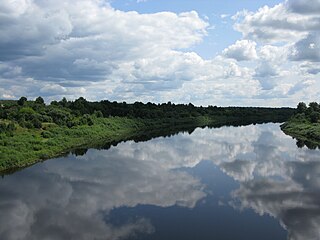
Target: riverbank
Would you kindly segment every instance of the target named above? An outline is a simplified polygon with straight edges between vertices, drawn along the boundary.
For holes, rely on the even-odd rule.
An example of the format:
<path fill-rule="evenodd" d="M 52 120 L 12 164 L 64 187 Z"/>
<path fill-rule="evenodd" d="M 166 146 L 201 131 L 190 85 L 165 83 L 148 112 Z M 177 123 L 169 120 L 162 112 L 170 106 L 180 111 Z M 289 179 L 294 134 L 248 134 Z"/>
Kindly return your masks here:
<path fill-rule="evenodd" d="M 197 107 L 192 104 L 174 104 L 170 102 L 161 104 L 136 102 L 129 104 L 125 102 L 112 102 L 105 100 L 98 102 L 90 102 L 81 97 L 73 101 L 68 101 L 64 98 L 59 102 L 53 101 L 49 104 L 45 104 L 43 98 L 39 97 L 33 101 L 29 101 L 24 96 L 18 100 L 6 101 L 0 101 L 0 172 L 25 167 L 40 161 L 60 156 L 81 149 L 92 148 L 104 148 L 124 140 L 147 140 L 153 137 L 170 135 L 182 131 L 192 132 L 196 127 L 210 126 L 215 127 L 226 125 L 245 125 L 254 123 L 277 122 L 284 122 L 293 115 L 295 109 L 287 108 L 232 107 L 219 107 L 215 106 Z"/>
<path fill-rule="evenodd" d="M 93 125 L 83 125 L 70 128 L 50 123 L 44 124 L 42 129 L 29 129 L 18 127 L 12 135 L 4 134 L 0 135 L 0 171 L 25 167 L 33 164 L 37 162 L 56 157 L 66 154 L 75 149 L 80 148 L 86 148 L 107 145 L 116 142 L 152 135 L 152 131 L 161 130 L 167 134 L 174 133 L 174 132 L 212 124 L 219 123 L 218 119 L 212 119 L 205 117 L 200 117 L 180 119 L 163 119 L 159 120 L 135 119 L 123 117 L 112 117 L 108 118 L 96 118 Z"/>
<path fill-rule="evenodd" d="M 316 145 L 320 146 L 320 123 L 312 123 L 305 120 L 303 121 L 293 118 L 281 125 L 281 129 L 284 133 L 293 137 L 300 141 L 305 142 L 310 144 L 312 149 Z"/>

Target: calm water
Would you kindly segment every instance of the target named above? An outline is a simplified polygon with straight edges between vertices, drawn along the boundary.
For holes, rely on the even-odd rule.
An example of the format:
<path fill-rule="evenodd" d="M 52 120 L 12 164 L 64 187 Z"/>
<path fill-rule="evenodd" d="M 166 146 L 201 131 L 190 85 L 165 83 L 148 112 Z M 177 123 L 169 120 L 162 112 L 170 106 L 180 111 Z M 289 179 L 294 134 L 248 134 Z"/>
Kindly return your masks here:
<path fill-rule="evenodd" d="M 242 127 L 224 127 L 217 129 L 196 129 L 191 135 L 184 133 L 168 138 L 157 138 L 144 143 L 126 142 L 106 150 L 97 150 L 91 149 L 83 156 L 71 155 L 38 164 L 0 179 L 0 239 L 30 239 L 34 240 L 55 239 L 160 239 L 164 240 L 193 239 L 207 240 L 218 239 L 272 240 L 281 239 L 299 240 L 320 239 L 320 167 L 319 150 L 310 150 L 306 148 L 297 148 L 295 141 L 281 132 L 277 123 Z"/>

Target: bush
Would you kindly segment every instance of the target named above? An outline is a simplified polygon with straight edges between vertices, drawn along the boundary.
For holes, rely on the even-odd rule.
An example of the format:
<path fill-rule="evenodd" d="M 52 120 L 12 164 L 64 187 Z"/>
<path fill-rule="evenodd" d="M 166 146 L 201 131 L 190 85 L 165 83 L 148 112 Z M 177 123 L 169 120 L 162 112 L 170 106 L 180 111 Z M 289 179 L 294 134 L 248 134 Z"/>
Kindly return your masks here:
<path fill-rule="evenodd" d="M 103 113 L 100 111 L 94 111 L 94 115 L 98 118 L 103 118 Z"/>
<path fill-rule="evenodd" d="M 25 123 L 25 127 L 29 129 L 32 129 L 34 127 L 32 123 L 30 121 L 26 121 Z"/>
<path fill-rule="evenodd" d="M 41 136 L 44 138 L 51 138 L 55 135 L 48 131 L 43 131 L 42 133 L 41 131 Z"/>
<path fill-rule="evenodd" d="M 38 129 L 42 128 L 42 123 L 40 122 L 41 121 L 36 118 L 32 120 L 33 127 L 37 128 Z"/>
<path fill-rule="evenodd" d="M 0 123 L 0 133 L 2 133 L 6 132 L 7 128 L 7 125 L 4 123 Z"/>
<path fill-rule="evenodd" d="M 10 122 L 7 126 L 7 132 L 12 132 L 16 130 L 16 127 L 14 123 L 12 122 Z"/>
<path fill-rule="evenodd" d="M 320 117 L 320 113 L 316 112 L 312 112 L 310 115 L 310 119 L 312 123 L 317 123 L 319 121 Z"/>

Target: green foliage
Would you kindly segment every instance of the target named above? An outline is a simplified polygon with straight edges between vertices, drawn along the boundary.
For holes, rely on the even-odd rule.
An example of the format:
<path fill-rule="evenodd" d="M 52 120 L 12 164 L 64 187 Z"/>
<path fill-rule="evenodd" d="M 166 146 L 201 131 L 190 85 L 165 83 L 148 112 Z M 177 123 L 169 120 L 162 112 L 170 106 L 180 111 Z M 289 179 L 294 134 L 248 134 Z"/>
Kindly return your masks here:
<path fill-rule="evenodd" d="M 312 123 L 317 123 L 319 121 L 320 117 L 320 113 L 315 111 L 310 114 L 310 119 Z"/>
<path fill-rule="evenodd" d="M 42 128 L 42 123 L 38 120 L 40 119 L 34 118 L 32 121 L 33 127 L 37 128 L 38 129 Z"/>
<path fill-rule="evenodd" d="M 65 107 L 67 107 L 68 103 L 67 99 L 64 97 L 63 98 L 60 102 L 59 101 L 60 106 Z"/>
<path fill-rule="evenodd" d="M 7 124 L 6 124 L 2 122 L 0 122 L 0 133 L 5 133 L 7 129 Z"/>
<path fill-rule="evenodd" d="M 27 100 L 27 98 L 26 97 L 22 97 L 17 101 L 18 105 L 23 106 Z"/>
<path fill-rule="evenodd" d="M 288 121 L 281 126 L 281 128 L 285 133 L 297 138 L 297 146 L 300 147 L 306 146 L 311 149 L 315 149 L 318 146 L 320 146 L 320 122 L 319 124 L 320 116 L 320 107 L 317 102 L 313 102 L 309 103 L 308 108 L 306 104 L 301 102 L 297 107 L 297 113 Z"/>
<path fill-rule="evenodd" d="M 309 105 L 310 110 L 311 108 L 311 112 L 316 111 L 314 112 L 319 112 L 320 108 L 319 109 L 319 104 L 316 102 L 310 102 Z"/>
<path fill-rule="evenodd" d="M 298 113 L 305 113 L 307 109 L 307 107 L 305 103 L 303 102 L 299 102 L 297 106 L 297 109 Z"/>
<path fill-rule="evenodd" d="M 197 126 L 206 126 L 214 124 L 218 126 L 225 124 L 246 124 L 255 123 L 285 121 L 294 113 L 294 109 L 286 108 L 247 108 L 233 107 L 223 108 L 215 106 L 203 107 L 197 107 L 192 104 L 175 104 L 171 102 L 160 104 L 136 102 L 132 104 L 124 102 L 111 102 L 106 100 L 98 102 L 90 102 L 81 97 L 72 102 L 64 98 L 60 101 L 54 101 L 49 105 L 45 105 L 43 99 L 39 96 L 34 102 L 22 97 L 19 101 L 2 102 L 0 110 L 0 170 L 13 167 L 21 167 L 35 162 L 40 159 L 47 159 L 80 146 L 101 142 L 105 143 L 127 139 L 134 135 L 139 135 L 141 139 L 148 139 L 144 132 L 151 131 L 158 136 L 165 131 L 171 133 L 183 129 L 190 131 Z M 307 113 L 303 113 L 302 119 L 307 118 Z"/>
<path fill-rule="evenodd" d="M 0 134 L 3 133 L 12 134 L 16 129 L 16 125 L 12 122 L 7 123 L 3 122 L 0 122 Z"/>
<path fill-rule="evenodd" d="M 42 133 L 41 131 L 41 136 L 44 138 L 50 138 L 54 137 L 54 134 L 49 131 L 43 131 Z"/>
<path fill-rule="evenodd" d="M 44 99 L 43 98 L 39 96 L 39 97 L 36 98 L 35 103 L 40 105 L 44 105 Z"/>
<path fill-rule="evenodd" d="M 30 107 L 24 107 L 20 109 L 19 112 L 20 114 L 25 115 L 32 115 L 36 114 L 35 110 L 34 110 Z"/>
<path fill-rule="evenodd" d="M 14 123 L 12 122 L 10 122 L 7 126 L 7 132 L 12 132 L 16 130 L 16 127 Z"/>
<path fill-rule="evenodd" d="M 103 118 L 103 114 L 100 110 L 98 111 L 97 112 L 95 109 L 94 114 L 97 118 Z"/>

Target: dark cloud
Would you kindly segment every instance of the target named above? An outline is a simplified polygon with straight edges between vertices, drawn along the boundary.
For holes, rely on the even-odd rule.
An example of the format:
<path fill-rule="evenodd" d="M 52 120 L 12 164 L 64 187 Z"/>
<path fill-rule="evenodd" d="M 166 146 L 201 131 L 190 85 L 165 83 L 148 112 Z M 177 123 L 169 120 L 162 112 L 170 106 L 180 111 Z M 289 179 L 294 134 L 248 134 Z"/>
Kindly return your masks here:
<path fill-rule="evenodd" d="M 289 10 L 296 13 L 305 14 L 319 14 L 320 12 L 320 1 L 318 0 L 290 0 L 286 3 L 287 5 Z"/>
<path fill-rule="evenodd" d="M 295 44 L 291 52 L 290 59 L 296 61 L 303 61 L 305 60 L 313 62 L 320 62 L 320 32 L 312 32 L 305 38 L 301 40 L 296 43 Z"/>

